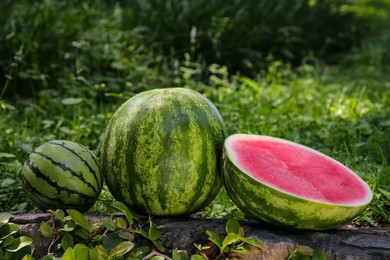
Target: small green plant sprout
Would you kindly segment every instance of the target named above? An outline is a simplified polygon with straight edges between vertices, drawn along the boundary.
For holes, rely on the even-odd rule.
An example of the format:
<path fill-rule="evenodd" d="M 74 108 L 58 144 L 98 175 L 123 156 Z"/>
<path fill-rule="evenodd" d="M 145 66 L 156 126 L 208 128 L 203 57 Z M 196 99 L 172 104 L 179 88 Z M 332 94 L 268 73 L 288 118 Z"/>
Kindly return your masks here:
<path fill-rule="evenodd" d="M 210 259 L 206 252 L 216 246 L 218 248 L 217 259 L 232 259 L 233 254 L 250 254 L 252 247 L 262 250 L 263 248 L 262 244 L 255 238 L 250 238 L 244 237 L 244 229 L 237 220 L 232 218 L 227 221 L 225 228 L 227 235 L 223 238 L 214 232 L 210 230 L 206 230 L 206 234 L 210 237 L 207 238 L 213 243 L 206 246 L 195 244 L 195 246 L 198 250 L 199 254 L 192 256 L 192 259 L 198 260 L 199 259 Z"/>
<path fill-rule="evenodd" d="M 161 234 L 150 217 L 147 223 L 147 228 L 140 224 L 137 216 L 121 202 L 115 201 L 112 206 L 123 213 L 124 217 L 104 217 L 97 221 L 92 222 L 86 218 L 83 214 L 76 210 L 69 209 L 65 212 L 61 209 L 48 211 L 54 215 L 50 221 L 41 222 L 39 230 L 44 237 L 53 238 L 47 253 L 43 260 L 55 259 L 59 254 L 63 260 L 85 259 L 100 259 L 105 260 L 118 259 L 122 259 L 126 256 L 130 259 L 142 259 L 154 252 L 148 246 L 136 247 L 135 242 L 135 234 L 139 234 L 151 241 L 160 252 L 165 250 L 160 240 Z M 138 226 L 133 222 L 137 222 Z"/>
<path fill-rule="evenodd" d="M 295 250 L 289 249 L 289 256 L 286 260 L 326 260 L 326 256 L 324 251 L 323 250 L 319 248 L 313 249 L 310 247 L 306 246 L 296 245 Z"/>
<path fill-rule="evenodd" d="M 17 236 L 17 232 L 18 232 L 20 228 L 17 224 L 9 222 L 13 215 L 9 213 L 0 213 L 0 259 L 5 260 L 20 259 L 27 254 L 31 256 L 34 250 L 33 242 L 31 238 L 26 236 Z"/>

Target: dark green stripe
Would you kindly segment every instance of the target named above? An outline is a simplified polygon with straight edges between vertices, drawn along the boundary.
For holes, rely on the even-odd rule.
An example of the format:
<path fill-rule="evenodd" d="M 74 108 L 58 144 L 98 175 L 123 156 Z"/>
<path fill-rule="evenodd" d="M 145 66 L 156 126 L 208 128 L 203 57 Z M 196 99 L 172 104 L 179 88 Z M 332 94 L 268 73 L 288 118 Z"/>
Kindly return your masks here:
<path fill-rule="evenodd" d="M 133 123 L 126 127 L 130 128 L 128 134 L 126 135 L 127 139 L 122 143 L 126 145 L 123 149 L 119 149 L 126 154 L 127 158 L 126 164 L 128 177 L 126 178 L 131 181 L 133 185 L 129 185 L 130 199 L 135 205 L 139 207 L 141 206 L 141 201 L 137 198 L 141 196 L 146 205 L 142 205 L 142 209 L 136 209 L 147 213 L 147 210 L 151 208 L 149 196 L 151 195 L 144 192 L 140 193 L 142 194 L 137 193 L 136 189 L 143 181 L 142 176 L 139 176 L 143 174 L 136 172 L 135 167 L 136 166 L 134 162 L 135 158 L 135 154 L 139 148 L 140 144 L 136 143 L 138 140 L 137 138 L 139 129 L 137 124 Z M 141 108 L 136 111 L 138 112 L 132 116 L 135 118 L 141 123 L 145 121 L 150 117 L 150 110 L 152 110 L 149 106 L 155 102 L 155 94 L 150 94 L 142 96 L 143 104 Z M 150 134 L 154 134 L 153 129 Z M 137 97 L 140 98 L 140 96 Z"/>
<path fill-rule="evenodd" d="M 60 168 L 64 171 L 68 171 L 69 172 L 74 176 L 84 183 L 93 190 L 96 194 L 100 192 L 90 183 L 91 182 L 86 181 L 83 175 L 78 173 L 74 171 L 70 168 L 64 164 L 56 161 L 46 154 L 36 151 L 31 152 L 34 154 L 36 154 L 48 160 L 54 165 Z M 43 173 L 42 176 L 44 176 Z M 45 176 L 46 178 L 48 177 L 46 176 Z M 55 183 L 54 181 L 53 183 Z"/>
<path fill-rule="evenodd" d="M 224 139 L 223 128 L 217 117 L 214 113 L 210 113 L 209 109 L 209 105 L 203 97 L 195 94 L 193 99 L 187 100 L 191 103 L 193 110 L 201 110 L 201 111 L 193 114 L 194 118 L 190 119 L 197 122 L 197 127 L 204 132 L 204 136 L 200 139 L 198 139 L 201 145 L 202 154 L 208 156 L 202 156 L 202 161 L 199 165 L 198 170 L 198 174 L 199 178 L 197 183 L 193 186 L 195 189 L 194 194 L 201 194 L 204 192 L 209 192 L 208 197 L 203 203 L 199 204 L 199 196 L 194 196 L 189 202 L 189 207 L 192 207 L 191 211 L 196 211 L 211 202 L 218 193 L 222 184 L 218 164 L 221 153 L 222 144 Z M 206 183 L 209 183 L 207 189 L 204 189 Z M 210 183 L 210 177 L 214 179 L 212 183 Z M 211 141 L 212 145 L 208 146 Z M 213 162 L 213 166 L 209 164 Z"/>
<path fill-rule="evenodd" d="M 210 155 L 210 151 L 208 151 L 207 143 L 209 140 L 208 132 L 209 132 L 208 126 L 209 122 L 205 119 L 204 113 L 192 113 L 193 118 L 188 119 L 197 123 L 197 128 L 203 128 L 205 135 L 200 138 L 195 136 L 195 139 L 200 142 L 201 148 L 200 148 L 202 156 L 201 158 L 202 160 L 197 167 L 197 173 L 198 178 L 197 183 L 192 183 L 194 197 L 193 195 L 192 198 L 188 198 L 188 211 L 191 212 L 198 210 L 199 206 L 203 206 L 199 204 L 199 197 L 204 195 L 203 192 L 210 192 L 210 187 L 204 189 L 205 187 L 207 178 L 211 178 L 214 177 L 212 172 L 209 172 L 209 166 L 207 161 L 208 159 L 206 155 Z M 194 111 L 199 110 L 198 98 L 190 99 L 185 102 L 191 102 L 191 105 Z M 189 153 L 186 157 L 190 158 Z M 183 149 L 189 152 L 189 150 Z M 190 142 L 194 140 L 189 140 Z"/>
<path fill-rule="evenodd" d="M 95 198 L 82 193 L 76 190 L 72 190 L 66 187 L 62 187 L 57 184 L 59 183 L 54 182 L 49 178 L 42 173 L 36 166 L 32 164 L 32 163 L 29 157 L 27 160 L 27 165 L 31 171 L 35 174 L 36 177 L 42 179 L 48 183 L 57 190 L 57 194 L 58 194 L 62 191 L 66 191 L 69 195 L 74 194 L 78 195 L 82 200 L 87 201 L 91 201 L 95 200 Z M 23 176 L 24 187 L 27 190 L 32 194 L 34 194 L 37 199 L 40 197 L 45 198 L 49 200 L 52 200 L 60 204 L 65 204 L 71 206 L 73 205 L 66 202 L 59 198 L 55 198 L 49 197 L 37 189 Z M 42 203 L 46 204 L 45 202 Z"/>
<path fill-rule="evenodd" d="M 42 210 L 62 208 L 62 209 L 71 208 L 77 209 L 84 210 L 90 206 L 85 204 L 92 204 L 95 200 L 95 198 L 82 196 L 83 198 L 80 197 L 80 201 L 76 204 L 65 201 L 58 197 L 53 198 L 48 196 L 37 189 L 23 176 L 22 179 L 23 185 L 28 197 L 32 202 L 35 206 Z M 81 194 L 76 194 L 79 195 Z"/>
<path fill-rule="evenodd" d="M 69 194 L 76 194 L 82 198 L 82 199 L 87 200 L 94 199 L 94 197 L 92 197 L 80 192 L 81 191 L 74 190 L 67 187 L 60 186 L 57 182 L 52 181 L 49 177 L 42 173 L 39 168 L 32 164 L 30 157 L 27 160 L 27 165 L 31 171 L 35 174 L 36 177 L 42 179 L 57 190 L 57 194 L 58 194 L 62 191 L 64 191 L 68 193 Z M 39 154 L 41 153 L 36 153 Z"/>
<path fill-rule="evenodd" d="M 99 187 L 101 187 L 101 182 L 99 177 L 100 173 L 96 173 L 96 172 L 85 159 L 80 156 L 77 152 L 68 146 L 63 142 L 64 143 L 59 143 L 52 141 L 51 140 L 50 144 L 56 145 L 61 147 L 65 149 L 73 154 L 78 157 L 89 170 L 92 174 L 93 175 L 98 186 Z M 98 166 L 99 169 L 99 164 L 96 160 L 95 157 L 92 152 L 87 149 L 83 146 L 79 144 L 77 144 L 80 148 L 89 154 L 94 161 L 96 163 L 94 164 Z M 97 191 L 94 188 L 95 192 Z"/>
<path fill-rule="evenodd" d="M 159 169 L 160 176 L 158 177 L 157 188 L 159 194 L 158 199 L 160 204 L 163 211 L 166 211 L 168 206 L 167 204 L 169 199 L 167 196 L 168 192 L 171 187 L 172 182 L 174 182 L 171 175 L 173 170 L 171 164 L 175 156 L 175 151 L 171 150 L 174 139 L 178 137 L 172 136 L 172 132 L 177 128 L 181 128 L 188 127 L 188 122 L 189 120 L 187 115 L 179 110 L 180 106 L 180 102 L 177 100 L 171 100 L 169 101 L 172 105 L 172 110 L 164 109 L 160 116 L 166 119 L 163 123 L 162 127 L 164 132 L 166 135 L 162 140 L 161 146 L 165 148 L 164 152 L 159 159 Z M 182 188 L 179 185 L 177 188 L 178 189 Z M 170 118 L 175 120 L 169 120 Z M 175 163 L 179 163 L 176 160 Z"/>

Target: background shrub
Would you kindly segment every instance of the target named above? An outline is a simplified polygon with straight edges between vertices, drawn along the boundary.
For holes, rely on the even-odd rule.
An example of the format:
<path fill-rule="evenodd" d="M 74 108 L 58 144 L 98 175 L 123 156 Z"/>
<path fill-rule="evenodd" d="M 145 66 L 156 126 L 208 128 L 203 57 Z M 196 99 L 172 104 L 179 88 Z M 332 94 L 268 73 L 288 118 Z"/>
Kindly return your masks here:
<path fill-rule="evenodd" d="M 270 61 L 279 60 L 299 65 L 304 57 L 313 56 L 319 57 L 329 62 L 335 61 L 340 54 L 359 44 L 359 38 L 366 30 L 360 17 L 349 11 L 342 11 L 342 0 L 337 2 L 324 0 L 284 0 L 280 1 L 254 0 L 249 1 L 239 0 L 226 1 L 218 0 L 190 0 L 176 1 L 172 0 L 122 1 L 71 1 L 61 2 L 50 0 L 32 2 L 27 0 L 13 1 L 8 0 L 0 2 L 0 22 L 4 25 L 0 29 L 0 73 L 13 78 L 6 93 L 10 98 L 14 95 L 35 95 L 40 89 L 53 88 L 67 93 L 80 95 L 79 88 L 83 89 L 83 95 L 90 94 L 130 91 L 135 92 L 148 88 L 151 83 L 159 85 L 161 78 L 156 80 L 155 74 L 167 73 L 169 75 L 176 61 L 190 60 L 202 64 L 203 68 L 214 63 L 227 66 L 230 72 L 239 72 L 248 75 L 252 75 L 267 67 Z M 16 63 L 17 67 L 10 76 L 11 65 Z M 4 85 L 2 81 L 8 78 L 1 78 L 0 85 Z"/>

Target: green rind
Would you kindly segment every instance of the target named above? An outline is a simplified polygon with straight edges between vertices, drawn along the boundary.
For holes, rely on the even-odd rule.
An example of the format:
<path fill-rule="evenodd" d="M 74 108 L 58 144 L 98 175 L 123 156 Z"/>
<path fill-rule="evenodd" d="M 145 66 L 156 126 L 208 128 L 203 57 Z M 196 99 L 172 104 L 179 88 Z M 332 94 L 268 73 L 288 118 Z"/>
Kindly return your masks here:
<path fill-rule="evenodd" d="M 75 209 L 81 211 L 86 211 L 95 203 L 101 191 L 103 183 L 103 178 L 98 160 L 91 151 L 80 145 L 71 141 L 59 140 L 55 140 L 44 144 L 34 150 L 29 156 L 22 169 L 22 183 L 27 196 L 36 207 L 44 211 L 50 209 Z"/>
<path fill-rule="evenodd" d="M 210 101 L 197 92 L 181 88 L 173 89 L 158 89 L 141 93 L 128 100 L 115 112 L 109 123 L 103 143 L 101 157 L 103 171 L 109 189 L 115 198 L 123 202 L 140 213 L 161 216 L 171 216 L 186 215 L 197 211 L 209 204 L 216 196 L 222 185 L 220 170 L 220 161 L 225 132 L 223 123 L 220 114 Z"/>
<path fill-rule="evenodd" d="M 328 204 L 304 199 L 279 191 L 262 183 L 255 180 L 239 169 L 236 165 L 232 163 L 228 156 L 227 150 L 224 146 L 223 153 L 222 167 L 225 187 L 232 201 L 249 217 L 261 221 L 267 222 L 277 226 L 296 229 L 317 230 L 325 230 L 335 228 L 347 223 L 364 211 L 368 204 L 356 206 L 345 206 Z"/>

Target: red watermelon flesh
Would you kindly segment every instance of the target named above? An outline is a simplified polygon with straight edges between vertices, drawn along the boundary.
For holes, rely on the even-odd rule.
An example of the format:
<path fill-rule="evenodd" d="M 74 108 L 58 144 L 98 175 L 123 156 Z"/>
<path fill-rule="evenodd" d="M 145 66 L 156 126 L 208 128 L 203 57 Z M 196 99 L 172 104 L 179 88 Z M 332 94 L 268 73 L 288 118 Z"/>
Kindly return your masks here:
<path fill-rule="evenodd" d="M 305 146 L 281 139 L 266 136 L 238 135 L 230 139 L 230 158 L 232 162 L 253 178 L 271 187 L 298 197 L 330 204 L 350 206 L 359 205 L 363 203 L 368 203 L 372 197 L 371 191 L 367 184 L 355 173 L 337 161 L 323 154 Z"/>

